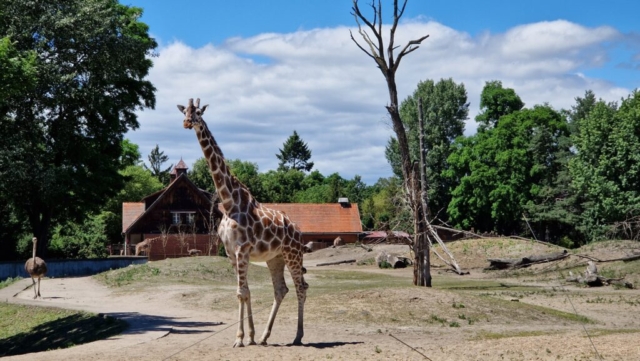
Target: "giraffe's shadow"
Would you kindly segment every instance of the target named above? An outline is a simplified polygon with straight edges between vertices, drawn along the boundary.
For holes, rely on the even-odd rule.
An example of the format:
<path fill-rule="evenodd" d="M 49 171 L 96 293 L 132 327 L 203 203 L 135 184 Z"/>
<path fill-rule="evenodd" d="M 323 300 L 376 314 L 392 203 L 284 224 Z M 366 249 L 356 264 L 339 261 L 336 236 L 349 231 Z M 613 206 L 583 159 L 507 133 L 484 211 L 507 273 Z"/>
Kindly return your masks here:
<path fill-rule="evenodd" d="M 305 343 L 299 346 L 295 346 L 291 343 L 287 344 L 271 344 L 266 347 L 309 347 L 319 349 L 325 349 L 338 347 L 348 345 L 353 345 L 362 344 L 365 342 L 343 342 L 338 341 L 334 342 L 323 342 L 309 343 Z"/>

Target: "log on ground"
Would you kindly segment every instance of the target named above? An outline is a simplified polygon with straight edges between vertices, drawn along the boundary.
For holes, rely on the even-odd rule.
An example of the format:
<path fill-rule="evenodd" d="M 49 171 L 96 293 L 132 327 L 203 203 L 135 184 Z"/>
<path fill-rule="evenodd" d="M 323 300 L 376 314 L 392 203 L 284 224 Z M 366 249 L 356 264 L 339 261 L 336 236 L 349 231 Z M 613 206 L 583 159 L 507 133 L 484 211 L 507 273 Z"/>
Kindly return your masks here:
<path fill-rule="evenodd" d="M 489 267 L 486 268 L 489 270 L 494 270 L 516 268 L 520 268 L 527 267 L 533 264 L 543 263 L 560 260 L 569 256 L 569 254 L 565 249 L 561 252 L 556 252 L 544 254 L 536 255 L 532 255 L 520 258 L 487 259 L 490 263 Z"/>

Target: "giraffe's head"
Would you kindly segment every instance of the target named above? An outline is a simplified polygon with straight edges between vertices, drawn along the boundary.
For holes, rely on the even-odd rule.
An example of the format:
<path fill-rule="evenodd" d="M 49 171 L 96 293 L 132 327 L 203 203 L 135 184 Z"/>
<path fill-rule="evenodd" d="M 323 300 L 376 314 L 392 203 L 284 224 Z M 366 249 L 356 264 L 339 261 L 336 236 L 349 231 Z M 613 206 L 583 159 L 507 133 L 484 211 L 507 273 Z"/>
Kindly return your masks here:
<path fill-rule="evenodd" d="M 199 97 L 194 104 L 192 97 L 189 101 L 187 108 L 181 105 L 177 105 L 178 108 L 185 116 L 183 123 L 184 128 L 188 129 L 192 129 L 194 125 L 202 124 L 203 121 L 202 116 L 206 109 L 207 109 L 208 105 L 204 105 L 201 109 L 199 106 L 200 101 Z"/>

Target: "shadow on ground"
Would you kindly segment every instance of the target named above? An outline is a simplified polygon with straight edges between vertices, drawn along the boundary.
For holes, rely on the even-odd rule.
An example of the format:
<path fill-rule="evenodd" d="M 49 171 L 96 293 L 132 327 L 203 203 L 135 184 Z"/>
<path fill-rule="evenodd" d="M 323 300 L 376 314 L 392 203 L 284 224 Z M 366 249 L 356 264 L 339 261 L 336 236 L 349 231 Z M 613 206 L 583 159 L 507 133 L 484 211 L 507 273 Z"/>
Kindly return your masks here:
<path fill-rule="evenodd" d="M 177 317 L 167 317 L 134 313 L 108 313 L 95 315 L 84 313 L 79 313 L 42 324 L 28 331 L 0 340 L 0 357 L 18 355 L 70 347 L 115 336 L 125 331 L 129 334 L 140 334 L 148 332 L 168 332 L 190 334 L 213 332 L 209 327 L 221 325 L 223 323 L 209 322 L 195 322 Z"/>

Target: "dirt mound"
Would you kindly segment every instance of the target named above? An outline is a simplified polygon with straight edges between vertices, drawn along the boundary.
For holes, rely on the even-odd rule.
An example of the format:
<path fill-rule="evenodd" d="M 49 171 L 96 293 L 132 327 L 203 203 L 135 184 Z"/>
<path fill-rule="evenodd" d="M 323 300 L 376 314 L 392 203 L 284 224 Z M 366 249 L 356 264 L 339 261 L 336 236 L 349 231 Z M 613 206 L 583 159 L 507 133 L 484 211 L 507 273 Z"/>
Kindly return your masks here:
<path fill-rule="evenodd" d="M 319 263 L 336 262 L 354 259 L 358 262 L 371 262 L 372 265 L 377 254 L 383 251 L 405 256 L 410 256 L 410 248 L 406 245 L 365 245 L 372 251 L 369 251 L 362 247 L 351 244 L 348 245 L 335 247 L 330 247 L 305 254 L 304 261 L 305 266 L 315 266 Z"/>

